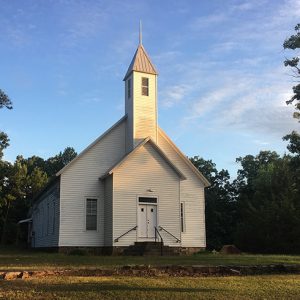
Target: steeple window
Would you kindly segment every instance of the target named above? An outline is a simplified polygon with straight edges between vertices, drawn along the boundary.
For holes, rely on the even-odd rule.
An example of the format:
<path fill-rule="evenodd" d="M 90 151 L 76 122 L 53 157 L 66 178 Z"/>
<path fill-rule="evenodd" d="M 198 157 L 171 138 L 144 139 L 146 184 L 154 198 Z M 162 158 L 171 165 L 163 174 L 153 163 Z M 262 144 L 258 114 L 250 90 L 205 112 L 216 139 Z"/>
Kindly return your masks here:
<path fill-rule="evenodd" d="M 145 96 L 149 96 L 149 78 L 145 77 L 142 77 L 142 95 Z"/>
<path fill-rule="evenodd" d="M 131 79 L 128 79 L 127 82 L 127 94 L 128 98 L 131 98 L 132 90 L 131 85 L 132 87 L 131 83 Z"/>

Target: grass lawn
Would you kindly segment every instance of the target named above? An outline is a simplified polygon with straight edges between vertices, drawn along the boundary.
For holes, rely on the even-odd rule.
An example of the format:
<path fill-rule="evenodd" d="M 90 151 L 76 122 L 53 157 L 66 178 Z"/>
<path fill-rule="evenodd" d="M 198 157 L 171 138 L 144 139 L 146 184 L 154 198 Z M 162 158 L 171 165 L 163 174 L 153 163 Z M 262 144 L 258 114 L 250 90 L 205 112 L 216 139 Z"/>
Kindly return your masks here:
<path fill-rule="evenodd" d="M 237 255 L 222 255 L 218 254 L 204 253 L 188 256 L 113 256 L 95 256 L 89 255 L 83 256 L 73 255 L 69 255 L 58 253 L 52 253 L 38 252 L 27 250 L 20 250 L 13 248 L 0 248 L 0 271 L 16 270 L 17 271 L 23 270 L 30 271 L 48 269 L 48 270 L 59 269 L 97 268 L 111 268 L 126 265 L 144 264 L 153 266 L 164 265 L 248 265 L 271 264 L 300 264 L 300 255 L 251 255 L 247 254 Z"/>
<path fill-rule="evenodd" d="M 28 250 L 20 250 L 13 248 L 0 248 L 0 271 L 17 270 L 15 271 L 25 270 L 29 271 L 38 270 L 68 269 L 89 268 L 110 268 L 125 265 L 143 264 L 156 266 L 161 265 L 246 265 L 273 264 L 300 264 L 300 256 L 284 255 L 250 255 L 246 254 L 238 255 L 225 255 L 206 253 L 205 252 L 190 256 L 158 256 L 154 257 L 124 256 L 88 256 L 69 255 L 54 253 L 37 252 Z"/>
<path fill-rule="evenodd" d="M 24 280 L 0 281 L 0 299 L 148 299 L 232 299 L 300 299 L 300 275 L 265 275 L 260 276 L 196 277 L 171 277 L 165 276 L 153 277 L 115 276 L 103 277 L 51 276 L 40 278 L 34 277 Z M 244 265 L 273 264 L 300 264 L 300 256 L 270 255 L 214 255 L 210 253 L 202 253 L 190 256 L 139 257 L 115 256 L 79 256 L 21 250 L 14 248 L 0 248 L 0 271 L 23 271 L 64 269 L 111 268 L 126 265 L 144 264 L 156 266 L 161 265 Z"/>
<path fill-rule="evenodd" d="M 202 277 L 198 278 L 178 277 L 145 278 L 139 277 L 123 277 L 119 276 L 109 277 L 58 277 L 34 278 L 26 280 L 4 281 L 0 282 L 0 299 L 111 299 L 207 299 L 300 299 L 300 276 L 290 275 L 273 275 L 271 276 L 222 277 Z"/>

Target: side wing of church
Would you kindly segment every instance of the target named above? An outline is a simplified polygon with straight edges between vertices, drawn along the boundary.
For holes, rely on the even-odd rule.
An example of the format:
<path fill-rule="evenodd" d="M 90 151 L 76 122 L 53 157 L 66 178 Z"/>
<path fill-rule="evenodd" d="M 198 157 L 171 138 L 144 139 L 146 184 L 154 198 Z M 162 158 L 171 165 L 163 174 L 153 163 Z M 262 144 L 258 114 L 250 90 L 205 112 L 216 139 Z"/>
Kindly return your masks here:
<path fill-rule="evenodd" d="M 57 174 L 55 179 L 35 202 L 32 209 L 32 231 L 31 246 L 37 248 L 44 247 L 65 250 L 75 247 L 93 247 L 107 253 L 122 252 L 135 245 L 163 240 L 163 244 L 171 249 L 191 253 L 206 248 L 205 227 L 205 209 L 204 188 L 210 185 L 208 181 L 176 146 L 157 124 L 157 72 L 141 42 L 124 77 L 125 87 L 125 115 Z"/>

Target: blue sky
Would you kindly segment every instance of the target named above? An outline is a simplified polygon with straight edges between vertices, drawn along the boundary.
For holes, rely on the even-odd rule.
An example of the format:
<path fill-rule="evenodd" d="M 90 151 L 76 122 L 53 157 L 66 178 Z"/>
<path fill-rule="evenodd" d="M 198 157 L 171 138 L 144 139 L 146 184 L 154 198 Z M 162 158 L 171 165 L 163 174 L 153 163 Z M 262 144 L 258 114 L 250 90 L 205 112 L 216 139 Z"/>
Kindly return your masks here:
<path fill-rule="evenodd" d="M 124 114 L 124 84 L 122 80 L 138 44 L 138 25 L 140 18 L 143 23 L 143 43 L 159 72 L 158 87 L 159 124 L 187 156 L 198 155 L 214 161 L 219 169 L 228 168 L 234 177 L 238 166 L 235 162 L 236 157 L 257 153 L 261 150 L 274 150 L 282 154 L 286 151 L 286 144 L 280 139 L 292 130 L 299 130 L 299 124 L 292 116 L 293 108 L 286 106 L 285 102 L 292 93 L 293 79 L 290 72 L 283 65 L 283 60 L 293 54 L 282 49 L 283 40 L 293 33 L 294 26 L 300 21 L 300 1 L 292 0 L 212 1 L 179 1 L 167 0 L 163 1 L 123 0 L 118 1 L 26 0 L 0 0 L 0 56 L 1 60 L 0 87 L 8 93 L 13 101 L 14 109 L 10 111 L 4 109 L 0 110 L 0 129 L 8 133 L 12 144 L 5 152 L 5 159 L 13 161 L 18 154 L 28 157 L 34 155 L 46 158 L 54 155 L 71 145 L 78 153 L 82 150 Z"/>

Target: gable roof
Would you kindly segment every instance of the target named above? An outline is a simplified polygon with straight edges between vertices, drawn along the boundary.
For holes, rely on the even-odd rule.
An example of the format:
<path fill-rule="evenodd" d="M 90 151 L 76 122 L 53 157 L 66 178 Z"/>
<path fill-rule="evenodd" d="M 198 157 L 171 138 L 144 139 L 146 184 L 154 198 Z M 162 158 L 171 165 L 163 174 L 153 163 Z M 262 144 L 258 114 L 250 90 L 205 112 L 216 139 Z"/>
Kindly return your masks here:
<path fill-rule="evenodd" d="M 146 73 L 153 74 L 157 75 L 158 74 L 147 53 L 145 49 L 142 44 L 140 44 L 137 49 L 131 62 L 125 76 L 123 80 L 125 81 L 127 77 L 131 74 L 132 71 L 136 71 Z"/>
<path fill-rule="evenodd" d="M 166 155 L 158 145 L 149 137 L 147 137 L 142 141 L 130 152 L 126 155 L 110 169 L 102 176 L 98 179 L 102 180 L 104 179 L 115 172 L 120 166 L 132 156 L 143 146 L 147 143 L 150 143 L 153 147 L 167 163 L 178 175 L 181 179 L 181 180 L 185 180 L 186 178 L 180 170 L 170 161 Z"/>
<path fill-rule="evenodd" d="M 90 149 L 102 139 L 110 132 L 127 119 L 127 115 L 124 116 L 112 126 L 101 135 L 93 142 L 78 155 L 69 163 L 64 167 L 57 173 L 56 172 L 56 176 L 58 176 L 60 175 L 67 169 L 76 161 L 81 157 Z"/>
<path fill-rule="evenodd" d="M 211 185 L 210 183 L 205 177 L 192 163 L 179 149 L 172 141 L 163 130 L 159 127 L 158 128 L 158 129 L 161 134 L 175 151 L 183 160 L 186 164 L 195 174 L 203 183 L 205 187 L 209 187 Z"/>

